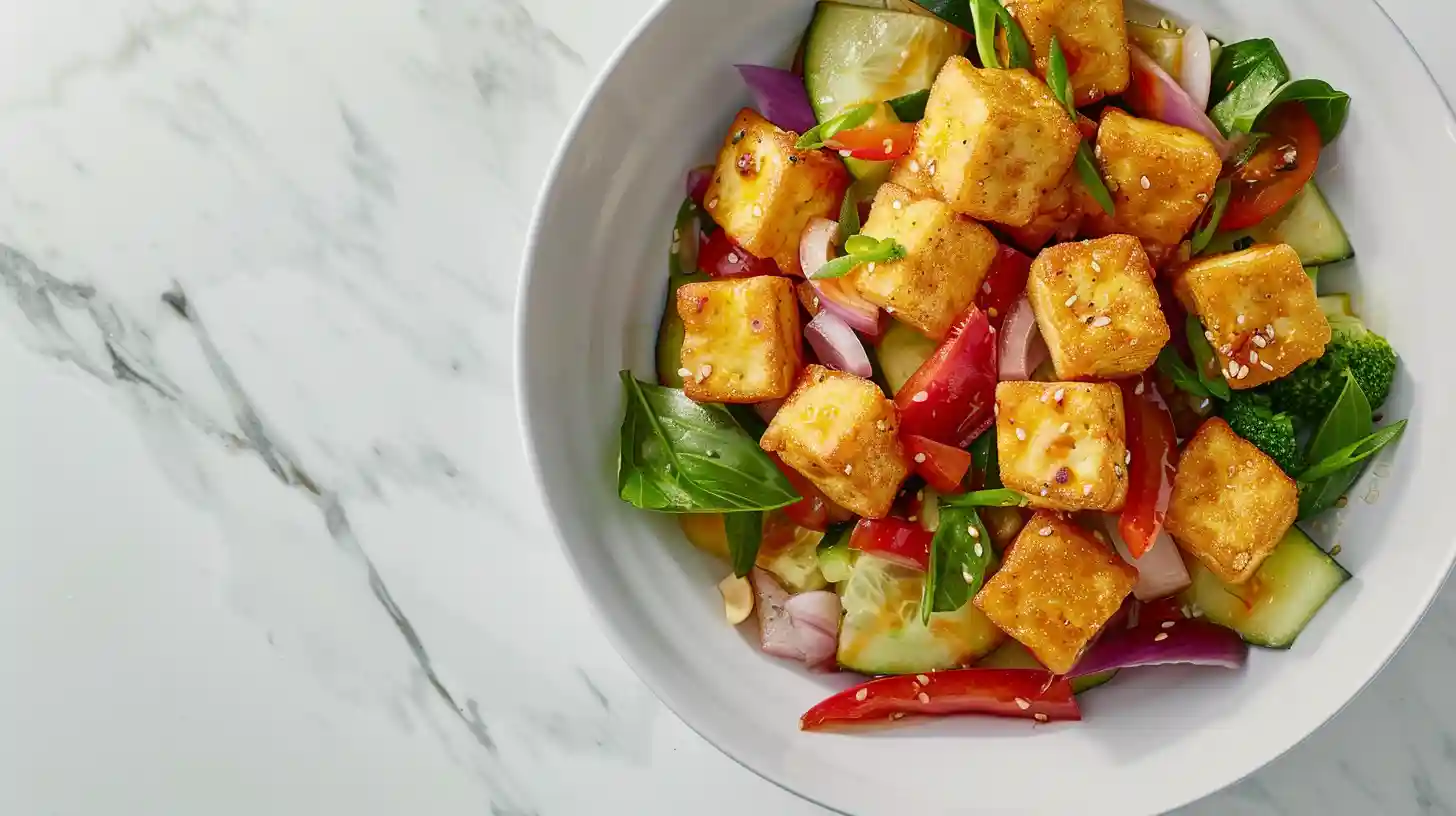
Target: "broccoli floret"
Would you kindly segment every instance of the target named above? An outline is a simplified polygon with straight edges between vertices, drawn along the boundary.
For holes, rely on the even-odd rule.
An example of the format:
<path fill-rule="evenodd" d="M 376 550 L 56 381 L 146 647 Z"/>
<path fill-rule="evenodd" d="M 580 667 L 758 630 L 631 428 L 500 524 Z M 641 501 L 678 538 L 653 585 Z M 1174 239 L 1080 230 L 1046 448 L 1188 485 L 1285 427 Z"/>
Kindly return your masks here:
<path fill-rule="evenodd" d="M 1371 331 L 1356 317 L 1348 312 L 1348 298 L 1321 298 L 1332 330 L 1332 338 L 1322 357 L 1306 363 L 1268 387 L 1274 408 L 1311 423 L 1320 421 L 1333 406 L 1344 386 L 1344 370 L 1350 369 L 1373 409 L 1381 406 L 1388 396 L 1393 383 L 1397 362 L 1396 352 L 1386 338 Z"/>
<path fill-rule="evenodd" d="M 1252 443 L 1277 463 L 1286 473 L 1293 476 L 1302 470 L 1302 459 L 1292 419 L 1288 414 L 1275 412 L 1267 395 L 1258 392 L 1236 391 L 1223 409 L 1223 416 L 1235 433 Z"/>

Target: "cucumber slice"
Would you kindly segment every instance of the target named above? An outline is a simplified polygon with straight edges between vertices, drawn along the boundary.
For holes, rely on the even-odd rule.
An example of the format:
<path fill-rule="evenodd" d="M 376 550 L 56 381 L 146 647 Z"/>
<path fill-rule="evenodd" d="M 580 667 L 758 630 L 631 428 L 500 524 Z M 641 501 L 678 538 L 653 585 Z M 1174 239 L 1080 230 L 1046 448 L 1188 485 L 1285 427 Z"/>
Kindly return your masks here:
<path fill-rule="evenodd" d="M 1300 530 L 1292 527 L 1284 538 L 1251 579 L 1244 585 L 1225 584 L 1195 559 L 1188 559 L 1193 585 L 1181 595 L 1184 602 L 1200 609 L 1208 620 L 1235 630 L 1250 644 L 1286 650 L 1333 593 L 1352 576 Z"/>
<path fill-rule="evenodd" d="M 845 613 L 839 636 L 838 659 L 842 667 L 868 674 L 903 674 L 941 670 L 968 665 L 996 649 L 1006 637 L 970 602 L 954 612 L 933 613 L 928 627 L 921 622 L 920 607 L 925 573 L 861 552 L 847 583 L 840 589 Z"/>
<path fill-rule="evenodd" d="M 1014 640 L 1007 640 L 1002 646 L 978 663 L 976 667 L 989 668 L 1045 668 L 1024 645 Z M 1070 681 L 1073 692 L 1078 694 L 1104 684 L 1111 680 L 1117 673 L 1116 668 L 1105 672 L 1075 678 Z"/>
<path fill-rule="evenodd" d="M 907 325 L 897 321 L 892 322 L 877 345 L 876 353 L 891 395 L 898 392 L 938 347 L 937 343 Z"/>
<path fill-rule="evenodd" d="M 1204 254 L 1209 255 L 1234 251 L 1252 243 L 1285 243 L 1297 251 L 1303 265 L 1308 267 L 1325 265 L 1352 258 L 1355 252 L 1339 220 L 1316 185 L 1311 182 L 1282 210 L 1251 229 L 1216 233 Z"/>
<path fill-rule="evenodd" d="M 677 290 L 684 284 L 711 280 L 707 274 L 696 272 L 691 274 L 669 276 L 668 294 L 657 338 L 656 360 L 659 383 L 666 387 L 681 388 L 684 382 L 678 372 L 681 368 L 681 350 L 685 333 L 685 327 L 676 307 Z"/>

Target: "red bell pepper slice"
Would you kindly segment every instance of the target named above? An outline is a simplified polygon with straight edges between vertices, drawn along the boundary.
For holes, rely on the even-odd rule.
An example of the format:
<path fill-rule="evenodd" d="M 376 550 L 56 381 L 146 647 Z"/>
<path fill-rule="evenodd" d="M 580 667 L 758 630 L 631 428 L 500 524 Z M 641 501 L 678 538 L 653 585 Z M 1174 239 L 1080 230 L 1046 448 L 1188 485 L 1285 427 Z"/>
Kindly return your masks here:
<path fill-rule="evenodd" d="M 975 302 L 986 314 L 992 326 L 999 331 L 1012 306 L 1025 294 L 1033 258 L 1005 244 L 1001 245 L 977 295 Z"/>
<path fill-rule="evenodd" d="M 1042 669 L 1004 669 L 970 668 L 913 675 L 882 677 L 842 691 L 817 704 L 801 717 L 801 730 L 814 730 L 864 723 L 892 722 L 907 716 L 936 716 L 973 714 L 1030 719 L 1040 722 L 1081 720 L 1081 715 L 1069 682 Z M 922 675 L 931 681 L 922 685 L 918 680 Z"/>
<path fill-rule="evenodd" d="M 972 455 L 965 450 L 938 443 L 923 436 L 905 436 L 903 441 L 907 455 L 911 458 L 914 470 L 934 489 L 943 494 L 964 492 L 963 481 L 972 464 Z"/>
<path fill-rule="evenodd" d="M 920 436 L 954 447 L 964 448 L 992 423 L 995 389 L 998 377 L 997 338 L 985 312 L 973 304 L 956 322 L 941 345 L 896 394 L 895 402 L 899 411 L 902 437 Z"/>
<path fill-rule="evenodd" d="M 1163 525 L 1177 465 L 1178 453 L 1174 423 L 1168 407 L 1156 390 L 1153 376 L 1146 374 L 1120 383 L 1124 397 L 1126 432 L 1131 459 L 1128 466 L 1129 492 L 1119 520 L 1119 531 L 1133 557 L 1139 558 L 1153 546 Z"/>
<path fill-rule="evenodd" d="M 776 275 L 780 273 L 777 263 L 773 260 L 760 258 L 745 251 L 728 237 L 725 230 L 719 229 L 702 239 L 699 252 L 699 270 L 717 278 L 738 278 L 765 275 Z"/>
<path fill-rule="evenodd" d="M 850 520 L 854 517 L 852 513 L 831 500 L 809 479 L 785 463 L 776 454 L 769 454 L 770 458 L 789 481 L 794 489 L 803 499 L 782 509 L 788 519 L 798 526 L 821 532 L 826 531 L 830 525 Z"/>
<path fill-rule="evenodd" d="M 908 154 L 913 146 L 916 133 L 915 125 L 911 123 L 886 123 L 867 125 L 837 133 L 825 141 L 825 146 L 853 158 L 872 161 L 890 161 Z"/>
<path fill-rule="evenodd" d="M 898 563 L 904 566 L 924 571 L 928 569 L 929 555 L 933 534 L 917 524 L 897 518 L 890 517 L 881 519 L 861 519 L 852 531 L 849 545 L 851 549 L 875 555 Z"/>

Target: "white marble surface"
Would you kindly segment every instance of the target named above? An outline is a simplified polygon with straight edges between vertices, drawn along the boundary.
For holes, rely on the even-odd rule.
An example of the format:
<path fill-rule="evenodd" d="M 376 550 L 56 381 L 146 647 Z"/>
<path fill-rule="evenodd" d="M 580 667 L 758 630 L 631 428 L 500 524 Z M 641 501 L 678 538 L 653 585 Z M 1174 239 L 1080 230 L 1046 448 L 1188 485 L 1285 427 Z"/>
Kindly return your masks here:
<path fill-rule="evenodd" d="M 47 0 L 2 0 L 0 27 L 0 379 L 0 647 L 0 814 L 101 814 L 813 814 L 823 812 L 734 765 L 663 710 L 605 643 L 564 566 L 524 473 L 510 390 L 512 304 L 527 215 L 557 138 L 593 75 L 646 9 L 650 0 Z M 1386 674 L 1330 725 L 1255 777 L 1189 810 L 1192 814 L 1445 813 L 1456 807 L 1456 708 L 1448 691 L 1456 666 L 1456 589 L 1450 589 Z M 1415 0 L 1386 3 L 1455 89 L 1456 62 L 1436 22 L 1450 13 Z"/>

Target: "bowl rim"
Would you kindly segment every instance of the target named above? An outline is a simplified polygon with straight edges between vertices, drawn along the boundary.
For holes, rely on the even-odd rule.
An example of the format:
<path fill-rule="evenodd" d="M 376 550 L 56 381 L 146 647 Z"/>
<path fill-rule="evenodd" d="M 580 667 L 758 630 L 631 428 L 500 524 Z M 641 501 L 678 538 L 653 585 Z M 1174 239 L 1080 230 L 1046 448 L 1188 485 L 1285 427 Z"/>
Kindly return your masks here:
<path fill-rule="evenodd" d="M 559 138 L 533 204 L 518 271 L 516 300 L 512 316 L 512 378 L 513 402 L 527 466 L 551 532 L 605 637 L 630 670 L 679 721 L 721 754 L 775 787 L 832 813 L 848 814 L 798 789 L 744 759 L 682 713 L 682 704 L 641 667 L 647 664 L 612 619 L 596 594 L 586 590 L 588 576 L 566 540 L 534 443 L 537 427 L 528 408 L 527 359 L 525 337 L 537 256 L 549 200 L 561 177 L 562 169 L 589 113 L 600 100 L 603 88 L 646 31 L 651 28 L 670 6 L 684 0 L 655 0 L 596 71 Z M 1202 801 L 1257 773 L 1308 740 L 1349 707 L 1390 664 L 1424 620 L 1456 568 L 1456 546 L 1453 546 L 1429 591 L 1402 634 L 1380 658 L 1376 667 L 1342 703 L 1334 708 L 1310 730 L 1257 761 L 1240 774 L 1213 786 L 1190 785 L 1167 805 L 1170 811 Z M 1394 31 L 1418 65 L 1443 105 L 1449 132 L 1456 133 L 1456 108 L 1429 63 L 1379 0 L 1365 0 Z"/>

